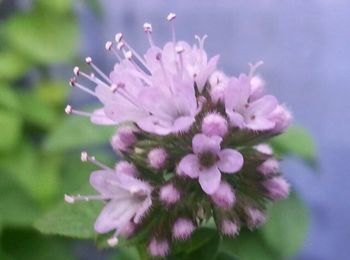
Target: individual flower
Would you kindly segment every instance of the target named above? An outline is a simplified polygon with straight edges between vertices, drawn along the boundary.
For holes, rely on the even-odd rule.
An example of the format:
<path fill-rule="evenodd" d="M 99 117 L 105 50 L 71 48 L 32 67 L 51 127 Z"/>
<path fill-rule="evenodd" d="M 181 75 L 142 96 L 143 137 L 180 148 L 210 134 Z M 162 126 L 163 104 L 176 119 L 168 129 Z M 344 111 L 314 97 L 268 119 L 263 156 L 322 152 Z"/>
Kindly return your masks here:
<path fill-rule="evenodd" d="M 111 140 L 111 144 L 113 149 L 116 151 L 126 152 L 129 151 L 132 146 L 137 140 L 136 136 L 135 135 L 135 129 L 129 126 L 123 126 L 125 127 L 120 127 L 113 136 Z"/>
<path fill-rule="evenodd" d="M 231 208 L 234 204 L 236 200 L 235 194 L 234 193 L 231 187 L 228 183 L 222 181 L 220 184 L 219 188 L 216 191 L 211 197 L 214 202 L 217 206 L 222 208 L 227 209 Z"/>
<path fill-rule="evenodd" d="M 245 208 L 245 212 L 247 216 L 247 223 L 249 228 L 252 229 L 260 227 L 261 225 L 265 223 L 266 219 L 266 214 L 261 211 L 260 209 L 248 206 L 248 207 Z"/>
<path fill-rule="evenodd" d="M 198 178 L 203 191 L 210 195 L 214 193 L 219 187 L 221 179 L 221 172 L 231 174 L 240 170 L 243 165 L 243 156 L 236 150 L 227 148 L 222 150 L 220 146 L 222 139 L 221 137 L 215 136 L 209 137 L 203 134 L 196 134 L 192 140 L 192 148 L 193 154 L 189 154 L 182 158 L 179 164 L 179 170 L 189 177 L 192 178 Z"/>
<path fill-rule="evenodd" d="M 179 201 L 180 197 L 180 193 L 178 189 L 172 184 L 170 183 L 160 188 L 159 197 L 161 201 L 168 205 L 174 204 L 175 203 Z"/>
<path fill-rule="evenodd" d="M 275 177 L 264 182 L 264 187 L 265 187 L 269 197 L 273 200 L 278 200 L 286 198 L 289 194 L 289 185 L 287 181 L 283 178 L 279 176 L 280 177 Z"/>
<path fill-rule="evenodd" d="M 148 161 L 151 167 L 157 170 L 159 170 L 163 168 L 165 166 L 168 155 L 165 149 L 161 148 L 154 148 L 147 154 Z"/>
<path fill-rule="evenodd" d="M 151 242 L 149 244 L 148 249 L 151 256 L 156 257 L 162 257 L 166 256 L 169 252 L 170 248 L 169 242 L 165 239 L 161 239 L 159 240 L 155 238 L 152 238 Z"/>
<path fill-rule="evenodd" d="M 239 228 L 235 222 L 229 219 L 224 219 L 221 223 L 221 233 L 227 236 L 233 237 L 238 234 L 239 230 Z"/>
<path fill-rule="evenodd" d="M 177 219 L 173 225 L 172 228 L 172 234 L 173 238 L 179 240 L 183 240 L 188 239 L 191 235 L 195 228 L 191 219 L 182 217 L 178 219 Z"/>
<path fill-rule="evenodd" d="M 147 183 L 125 174 L 121 173 L 116 173 L 113 169 L 109 169 L 100 163 L 93 157 L 89 157 L 86 153 L 82 153 L 82 160 L 87 161 L 88 160 L 94 162 L 98 165 L 103 167 L 103 169 L 92 173 L 90 179 L 90 183 L 94 189 L 100 193 L 99 195 L 85 196 L 77 195 L 79 196 L 65 196 L 65 200 L 70 203 L 80 200 L 86 201 L 95 200 L 99 200 L 108 201 L 108 202 L 100 214 L 95 223 L 95 230 L 99 233 L 107 233 L 113 230 L 115 230 L 113 237 L 109 240 L 110 244 L 116 244 L 118 235 L 129 235 L 134 227 L 134 225 L 139 223 L 152 205 L 151 195 L 152 187 Z"/>
<path fill-rule="evenodd" d="M 226 120 L 224 117 L 217 113 L 208 113 L 204 118 L 202 122 L 202 133 L 203 133 L 208 136 L 217 136 L 224 137 L 228 130 L 228 125 Z"/>
<path fill-rule="evenodd" d="M 276 124 L 276 122 L 272 116 L 272 114 L 278 105 L 278 103 L 275 97 L 271 95 L 265 95 L 253 101 L 250 100 L 252 89 L 250 84 L 251 80 L 249 76 L 242 74 L 237 78 L 231 78 L 225 92 L 225 104 L 226 112 L 230 120 L 230 124 L 234 127 L 243 128 L 247 128 L 253 130 L 270 130 L 274 128 Z"/>

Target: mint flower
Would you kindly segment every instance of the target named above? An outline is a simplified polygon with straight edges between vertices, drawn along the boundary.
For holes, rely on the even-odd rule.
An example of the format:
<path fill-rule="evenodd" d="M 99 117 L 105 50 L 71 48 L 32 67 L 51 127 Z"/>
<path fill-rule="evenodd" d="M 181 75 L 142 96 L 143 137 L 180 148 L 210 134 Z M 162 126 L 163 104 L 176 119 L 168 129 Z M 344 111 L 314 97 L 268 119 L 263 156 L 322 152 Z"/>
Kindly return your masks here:
<path fill-rule="evenodd" d="M 177 40 L 175 30 L 175 14 L 171 13 L 166 19 L 170 24 L 171 40 L 160 47 L 154 43 L 152 25 L 146 22 L 143 27 L 150 46 L 142 56 L 127 41 L 122 33 L 116 34 L 114 42 L 108 41 L 104 47 L 116 57 L 117 61 L 111 73 L 106 74 L 100 70 L 89 56 L 85 60 L 92 73 L 83 72 L 78 66 L 73 69 L 75 77 L 70 80 L 70 85 L 95 97 L 102 103 L 101 107 L 91 113 L 77 110 L 68 104 L 65 113 L 88 117 L 93 124 L 119 126 L 115 133 L 109 140 L 116 156 L 123 156 L 123 160 L 112 169 L 83 152 L 81 158 L 94 164 L 101 169 L 91 173 L 90 182 L 98 194 L 90 196 L 65 196 L 66 202 L 101 200 L 106 203 L 95 224 L 95 230 L 99 233 L 112 233 L 108 243 L 112 246 L 117 245 L 119 236 L 127 238 L 138 237 L 152 257 L 163 257 L 170 253 L 173 241 L 189 239 L 194 231 L 210 220 L 215 222 L 218 232 L 224 236 L 236 237 L 242 227 L 257 228 L 265 222 L 269 205 L 273 202 L 288 197 L 290 186 L 282 176 L 278 162 L 271 147 L 266 144 L 271 137 L 279 134 L 289 127 L 292 117 L 285 105 L 279 103 L 274 96 L 265 94 L 265 81 L 254 74 L 262 62 L 251 65 L 248 73 L 236 77 L 228 76 L 217 68 L 219 56 L 208 57 L 204 49 L 204 42 L 207 36 L 202 37 L 195 36 L 196 42 L 192 44 Z M 90 80 L 92 87 L 79 83 L 81 78 Z"/>

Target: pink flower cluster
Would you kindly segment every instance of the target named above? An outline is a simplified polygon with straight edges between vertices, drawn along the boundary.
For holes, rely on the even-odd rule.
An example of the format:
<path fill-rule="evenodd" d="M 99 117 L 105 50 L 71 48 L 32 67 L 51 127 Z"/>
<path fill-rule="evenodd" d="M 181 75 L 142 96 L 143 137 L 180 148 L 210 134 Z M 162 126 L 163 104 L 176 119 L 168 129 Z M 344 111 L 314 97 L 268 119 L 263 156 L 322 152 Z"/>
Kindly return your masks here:
<path fill-rule="evenodd" d="M 100 233 L 114 232 L 108 242 L 112 247 L 117 244 L 119 236 L 128 237 L 135 236 L 142 230 L 149 230 L 148 248 L 151 256 L 162 257 L 170 253 L 171 241 L 188 239 L 201 224 L 214 216 L 218 231 L 223 235 L 236 236 L 241 226 L 255 228 L 263 224 L 268 201 L 274 201 L 288 197 L 289 185 L 282 177 L 271 147 L 262 143 L 282 132 L 290 125 L 291 114 L 274 96 L 265 94 L 265 83 L 255 72 L 262 62 L 251 65 L 249 73 L 230 78 L 216 68 L 220 56 L 209 58 L 204 49 L 205 37 L 195 37 L 197 42 L 193 45 L 175 39 L 175 14 L 171 13 L 167 18 L 170 24 L 172 40 L 161 47 L 156 46 L 152 37 L 152 25 L 145 22 L 144 27 L 150 46 L 144 55 L 138 54 L 121 33 L 116 34 L 114 42 L 107 42 L 105 48 L 116 56 L 118 61 L 108 77 L 93 62 L 91 57 L 85 59 L 94 72 L 85 74 L 78 66 L 74 68 L 75 77 L 70 80 L 70 85 L 94 96 L 102 103 L 102 107 L 90 113 L 73 109 L 69 104 L 66 108 L 66 113 L 90 117 L 92 123 L 106 125 L 117 125 L 118 129 L 111 139 L 112 149 L 126 158 L 113 169 L 82 152 L 82 160 L 94 163 L 101 169 L 91 174 L 90 183 L 100 195 L 86 196 L 65 196 L 66 201 L 72 203 L 78 200 L 102 200 L 107 202 L 95 224 L 95 230 Z M 94 84 L 94 91 L 78 82 L 78 78 L 86 78 Z"/>

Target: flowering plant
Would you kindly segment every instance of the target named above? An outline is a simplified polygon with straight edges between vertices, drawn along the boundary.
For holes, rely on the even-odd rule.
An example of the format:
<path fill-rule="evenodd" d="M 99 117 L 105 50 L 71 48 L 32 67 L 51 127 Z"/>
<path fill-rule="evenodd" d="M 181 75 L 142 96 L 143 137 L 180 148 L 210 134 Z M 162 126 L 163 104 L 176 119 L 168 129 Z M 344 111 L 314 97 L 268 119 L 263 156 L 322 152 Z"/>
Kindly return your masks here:
<path fill-rule="evenodd" d="M 265 223 L 268 208 L 272 202 L 288 197 L 289 185 L 281 175 L 278 161 L 267 141 L 285 131 L 290 124 L 291 114 L 274 96 L 265 94 L 265 83 L 255 72 L 262 63 L 250 64 L 249 73 L 230 78 L 217 68 L 219 56 L 208 58 L 203 46 L 206 37 L 195 36 L 197 43 L 192 46 L 184 41 L 177 41 L 175 33 L 175 14 L 171 13 L 166 17 L 171 25 L 172 40 L 160 48 L 153 41 L 151 24 L 145 22 L 144 27 L 150 46 L 144 55 L 138 54 L 125 39 L 122 33 L 115 34 L 115 42 L 107 42 L 105 48 L 115 55 L 118 61 L 109 76 L 103 73 L 89 56 L 85 60 L 95 73 L 85 73 L 78 67 L 74 68 L 75 77 L 70 80 L 70 84 L 99 99 L 103 106 L 91 113 L 76 110 L 69 104 L 65 110 L 67 114 L 86 116 L 95 124 L 118 126 L 116 132 L 111 138 L 111 144 L 115 152 L 124 158 L 113 167 L 107 166 L 85 152 L 81 153 L 81 160 L 95 163 L 100 169 L 91 173 L 90 183 L 99 195 L 64 195 L 68 203 L 79 201 L 101 200 L 107 202 L 94 224 L 96 232 L 109 234 L 107 241 L 110 246 L 117 246 L 120 236 L 129 240 L 139 236 L 152 257 L 163 257 L 169 254 L 173 243 L 191 238 L 192 233 L 201 226 L 215 224 L 218 233 L 223 236 L 236 237 L 242 228 L 256 229 Z M 94 91 L 82 84 L 80 79 L 92 82 L 95 87 Z"/>

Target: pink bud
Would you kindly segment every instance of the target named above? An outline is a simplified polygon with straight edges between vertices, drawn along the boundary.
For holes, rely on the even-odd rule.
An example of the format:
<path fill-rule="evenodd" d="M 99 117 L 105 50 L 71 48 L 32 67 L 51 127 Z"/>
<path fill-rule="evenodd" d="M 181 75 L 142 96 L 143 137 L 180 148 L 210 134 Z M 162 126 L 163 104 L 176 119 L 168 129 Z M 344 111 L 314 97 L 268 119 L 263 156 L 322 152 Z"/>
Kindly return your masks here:
<path fill-rule="evenodd" d="M 160 200 L 169 205 L 176 203 L 180 198 L 180 194 L 178 190 L 172 185 L 174 184 L 168 184 L 164 186 L 160 189 L 159 197 L 160 195 Z"/>
<path fill-rule="evenodd" d="M 117 174 L 125 174 L 129 176 L 136 177 L 138 176 L 138 172 L 134 164 L 130 163 L 126 161 L 121 161 L 116 164 L 115 169 Z"/>
<path fill-rule="evenodd" d="M 195 228 L 192 221 L 190 219 L 186 218 L 180 218 L 176 220 L 177 221 L 173 224 L 172 231 L 173 237 L 174 239 L 183 240 L 188 239 L 191 235 Z"/>
<path fill-rule="evenodd" d="M 267 176 L 278 173 L 279 169 L 279 164 L 277 160 L 273 158 L 270 158 L 265 161 L 260 165 L 257 168 L 258 171 Z"/>
<path fill-rule="evenodd" d="M 127 126 L 125 127 L 121 127 L 117 130 L 116 134 L 112 137 L 111 144 L 114 150 L 118 151 L 127 152 L 130 148 L 137 140 L 137 139 L 134 133 L 135 133 L 135 130 L 132 128 Z"/>
<path fill-rule="evenodd" d="M 237 224 L 232 221 L 228 219 L 224 219 L 221 224 L 221 232 L 225 235 L 233 237 L 238 234 L 239 230 Z"/>
<path fill-rule="evenodd" d="M 228 129 L 228 125 L 226 120 L 224 117 L 217 113 L 210 113 L 204 117 L 202 124 L 202 131 L 205 135 L 210 136 L 218 136 L 222 137 L 227 133 Z"/>
<path fill-rule="evenodd" d="M 229 184 L 225 182 L 221 182 L 219 187 L 216 192 L 212 195 L 211 196 L 212 199 L 217 206 L 226 209 L 228 209 L 232 207 L 236 200 L 235 194 L 233 192 L 230 185 Z"/>
<path fill-rule="evenodd" d="M 268 180 L 264 182 L 264 186 L 266 189 L 270 198 L 273 200 L 278 200 L 286 198 L 289 194 L 289 185 L 285 179 L 281 177 L 275 177 L 273 178 Z"/>
<path fill-rule="evenodd" d="M 154 257 L 162 257 L 166 256 L 169 252 L 170 246 L 169 247 L 169 242 L 166 240 L 157 240 L 156 238 L 152 238 L 152 239 L 148 247 L 149 253 Z"/>
<path fill-rule="evenodd" d="M 266 215 L 260 210 L 256 208 L 248 207 L 245 210 L 248 220 L 247 218 L 247 223 L 250 229 L 253 229 L 259 227 L 266 222 Z"/>
<path fill-rule="evenodd" d="M 270 146 L 267 144 L 258 144 L 260 145 L 256 145 L 254 148 L 259 152 L 267 155 L 271 155 L 273 154 L 273 150 L 272 150 L 271 146 Z"/>
<path fill-rule="evenodd" d="M 151 167 L 152 167 L 155 169 L 159 170 L 163 168 L 165 166 L 168 155 L 165 149 L 161 148 L 153 148 L 148 154 L 148 161 Z"/>
<path fill-rule="evenodd" d="M 290 111 L 283 105 L 280 105 L 276 107 L 276 109 L 271 113 L 270 120 L 271 118 L 274 122 L 275 120 L 275 127 L 271 130 L 275 133 L 279 133 L 282 132 L 287 129 L 290 124 L 292 120 L 292 115 Z"/>

